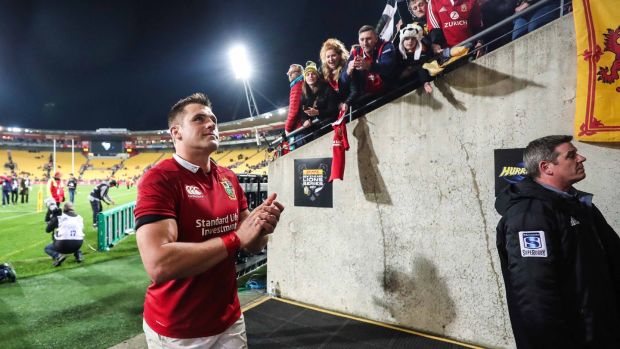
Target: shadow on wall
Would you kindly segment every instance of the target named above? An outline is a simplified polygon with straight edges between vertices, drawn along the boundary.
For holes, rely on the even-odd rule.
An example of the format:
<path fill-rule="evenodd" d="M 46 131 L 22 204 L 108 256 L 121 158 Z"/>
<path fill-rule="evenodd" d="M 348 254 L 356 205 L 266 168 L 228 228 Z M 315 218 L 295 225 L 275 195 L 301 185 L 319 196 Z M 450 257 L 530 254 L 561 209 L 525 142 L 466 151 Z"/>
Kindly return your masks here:
<path fill-rule="evenodd" d="M 369 132 L 368 122 L 365 116 L 359 118 L 357 126 L 354 128 L 353 133 L 358 142 L 357 154 L 358 166 L 358 170 L 363 193 L 367 201 L 383 204 L 391 205 L 392 203 L 390 196 L 378 167 L 379 160 L 375 152 Z"/>
<path fill-rule="evenodd" d="M 451 298 L 445 281 L 438 276 L 436 269 L 430 260 L 423 257 L 419 257 L 414 260 L 413 275 L 407 274 L 389 267 L 385 271 L 385 275 L 378 275 L 379 280 L 384 283 L 383 287 L 385 292 L 384 298 L 374 296 L 374 303 L 388 310 L 395 322 L 405 326 L 437 334 L 444 334 L 446 328 L 456 317 L 455 305 Z"/>
<path fill-rule="evenodd" d="M 446 100 L 456 109 L 460 111 L 467 111 L 465 103 L 457 99 L 451 89 L 455 89 L 464 93 L 476 96 L 485 96 L 489 97 L 498 96 L 506 96 L 523 89 L 530 87 L 544 88 L 545 86 L 530 80 L 522 79 L 497 71 L 475 63 L 470 63 L 444 76 L 441 76 L 434 81 L 435 86 Z M 434 102 L 430 104 L 433 110 L 437 110 L 442 106 L 440 102 Z"/>

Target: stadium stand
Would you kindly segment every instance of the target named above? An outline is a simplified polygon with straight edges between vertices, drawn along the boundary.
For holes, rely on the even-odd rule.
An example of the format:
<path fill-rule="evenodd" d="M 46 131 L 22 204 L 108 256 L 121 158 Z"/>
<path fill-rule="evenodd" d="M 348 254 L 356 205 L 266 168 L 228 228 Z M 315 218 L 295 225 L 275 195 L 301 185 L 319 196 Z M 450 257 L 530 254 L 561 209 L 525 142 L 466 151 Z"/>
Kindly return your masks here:
<path fill-rule="evenodd" d="M 146 168 L 155 164 L 161 159 L 165 158 L 166 153 L 156 152 L 144 152 L 135 155 L 127 159 L 122 162 L 122 166 L 114 175 L 115 179 L 122 181 L 131 180 L 142 175 L 142 174 Z"/>

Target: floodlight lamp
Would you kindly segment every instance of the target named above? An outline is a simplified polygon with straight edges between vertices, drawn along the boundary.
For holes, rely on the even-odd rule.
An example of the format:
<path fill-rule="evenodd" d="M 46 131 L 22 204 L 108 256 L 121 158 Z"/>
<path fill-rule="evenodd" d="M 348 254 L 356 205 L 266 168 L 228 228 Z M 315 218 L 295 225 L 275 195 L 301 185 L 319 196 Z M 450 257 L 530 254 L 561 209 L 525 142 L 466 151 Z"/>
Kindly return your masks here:
<path fill-rule="evenodd" d="M 236 78 L 238 79 L 247 80 L 249 79 L 251 72 L 250 64 L 247 55 L 245 47 L 241 45 L 235 45 L 230 49 L 229 53 L 229 57 L 231 61 L 231 66 Z"/>
<path fill-rule="evenodd" d="M 286 111 L 286 108 L 279 108 L 278 110 L 278 114 L 280 115 L 284 115 Z"/>

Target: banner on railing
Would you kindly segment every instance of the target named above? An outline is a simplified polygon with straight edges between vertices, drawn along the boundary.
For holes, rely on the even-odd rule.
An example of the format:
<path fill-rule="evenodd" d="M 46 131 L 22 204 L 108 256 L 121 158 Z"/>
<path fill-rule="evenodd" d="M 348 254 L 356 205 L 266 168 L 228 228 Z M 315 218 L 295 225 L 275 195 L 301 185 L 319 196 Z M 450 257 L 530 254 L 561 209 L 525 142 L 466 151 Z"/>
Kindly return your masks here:
<path fill-rule="evenodd" d="M 620 142 L 620 81 L 619 77 L 620 69 L 620 7 L 615 0 L 575 0 L 573 4 L 577 52 L 577 76 L 576 109 L 574 124 L 575 138 L 582 141 L 599 142 Z"/>

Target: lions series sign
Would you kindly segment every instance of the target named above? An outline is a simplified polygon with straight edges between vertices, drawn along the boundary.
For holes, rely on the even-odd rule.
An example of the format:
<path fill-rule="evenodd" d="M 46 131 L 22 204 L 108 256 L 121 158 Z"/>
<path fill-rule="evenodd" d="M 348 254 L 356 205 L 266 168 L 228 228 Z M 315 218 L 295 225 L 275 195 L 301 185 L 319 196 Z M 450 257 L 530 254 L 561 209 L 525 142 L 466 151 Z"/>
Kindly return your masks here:
<path fill-rule="evenodd" d="M 332 158 L 318 158 L 314 159 L 298 159 L 294 160 L 295 172 L 294 187 L 294 206 L 323 207 L 333 208 L 333 200 L 332 183 L 328 182 L 331 169 Z"/>

